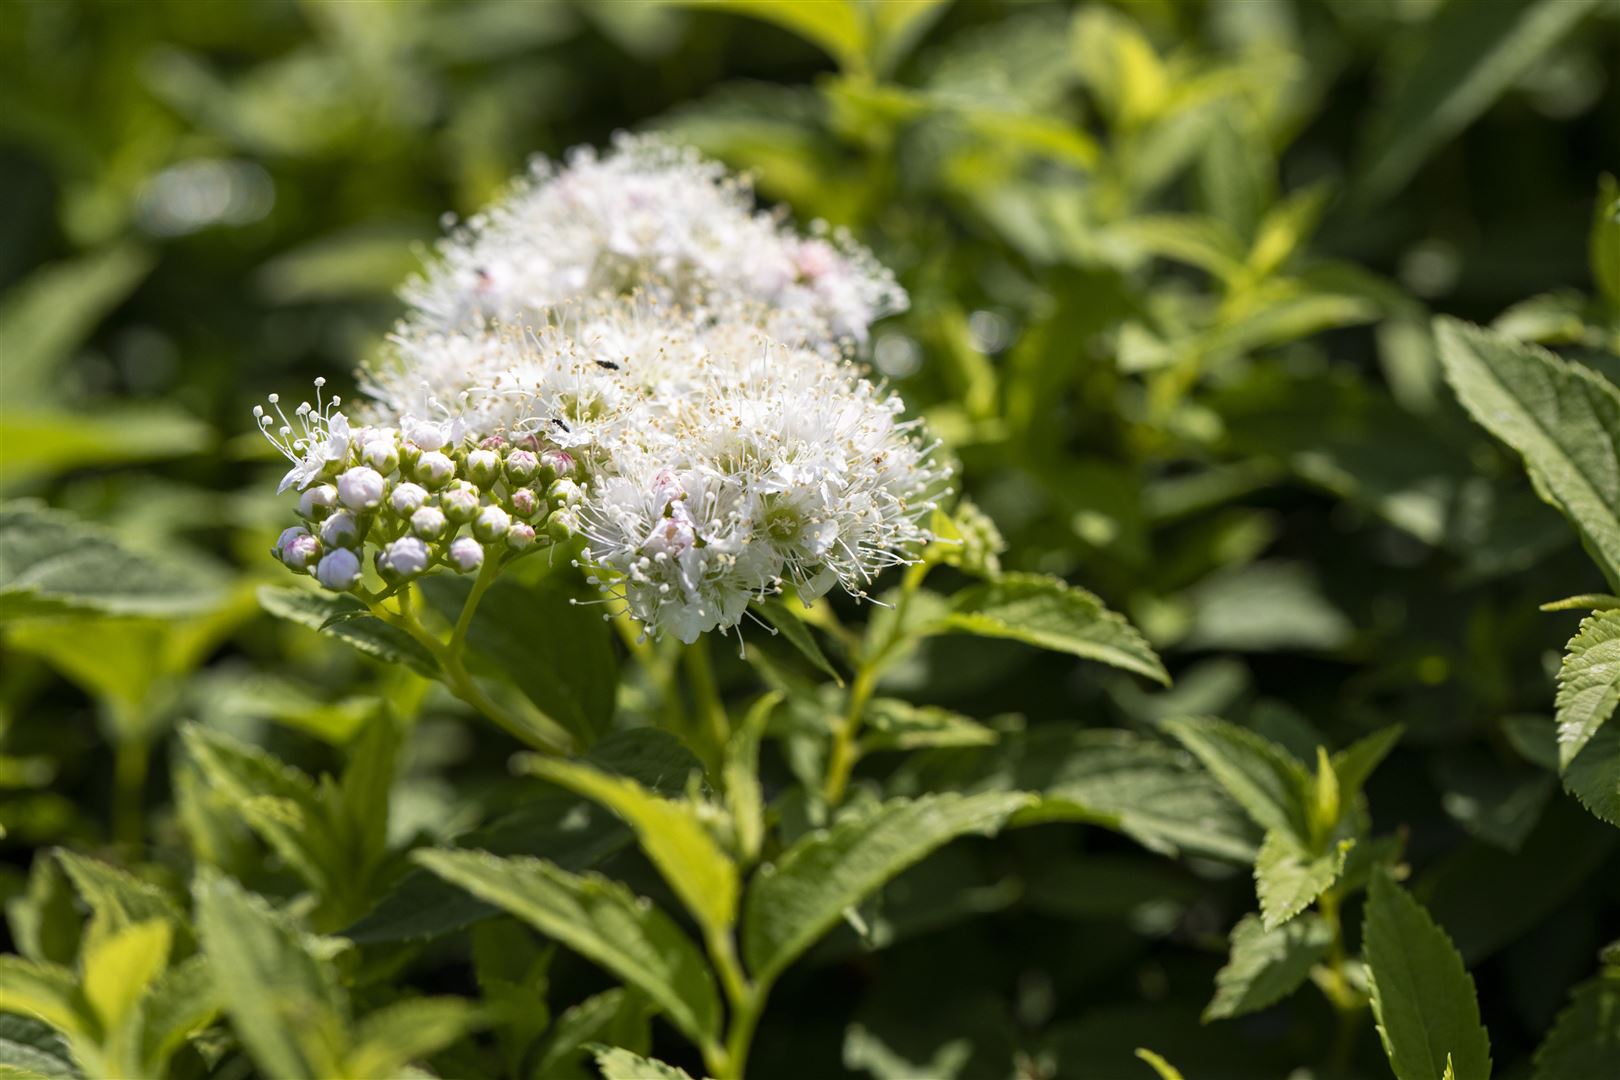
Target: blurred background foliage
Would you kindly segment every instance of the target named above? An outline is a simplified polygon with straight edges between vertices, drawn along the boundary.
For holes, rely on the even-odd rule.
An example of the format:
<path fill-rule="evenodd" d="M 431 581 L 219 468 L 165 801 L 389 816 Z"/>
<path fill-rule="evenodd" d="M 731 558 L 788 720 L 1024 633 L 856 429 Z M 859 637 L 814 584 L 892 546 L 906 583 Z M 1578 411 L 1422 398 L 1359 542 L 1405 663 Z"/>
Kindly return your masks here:
<path fill-rule="evenodd" d="M 1177 683 L 1167 692 L 994 642 L 935 639 L 894 671 L 884 690 L 1016 728 L 1057 724 L 1143 728 L 1172 713 L 1218 713 L 1309 754 L 1399 721 L 1408 735 L 1367 791 L 1378 832 L 1405 830 L 1413 886 L 1473 968 L 1502 1076 L 1519 1076 L 1573 983 L 1590 976 L 1620 913 L 1618 836 L 1560 792 L 1550 755 L 1553 672 L 1578 617 L 1536 605 L 1603 586 L 1563 520 L 1537 500 L 1519 466 L 1465 418 L 1442 383 L 1427 317 L 1445 311 L 1563 349 L 1616 374 L 1617 298 L 1594 287 L 1587 240 L 1602 173 L 1620 163 L 1620 4 L 1610 0 L 1142 0 L 1122 4 L 709 2 L 6 2 L 0 22 L 0 493 L 62 507 L 64 536 L 97 521 L 137 554 L 108 577 L 128 595 L 96 616 L 38 618 L 76 605 L 70 590 L 16 593 L 0 545 L 0 810 L 12 948 L 71 958 L 75 919 L 59 870 L 34 853 L 68 843 L 182 882 L 194 858 L 224 866 L 268 893 L 279 881 L 177 753 L 179 718 L 234 731 L 312 769 L 334 766 L 381 694 L 420 713 L 388 827 L 394 840 L 445 835 L 486 820 L 508 795 L 504 745 L 406 671 L 381 667 L 259 612 L 254 586 L 282 577 L 264 553 L 285 515 L 251 405 L 325 374 L 341 387 L 399 310 L 393 292 L 447 222 L 488 202 L 527 160 L 632 127 L 662 129 L 753 175 L 763 199 L 855 229 L 912 291 L 912 311 L 881 326 L 871 360 L 945 441 L 968 492 L 1008 538 L 1005 565 L 1075 579 L 1130 615 L 1165 656 Z M 1148 1044 L 1199 1078 L 1279 1076 L 1318 1059 L 1332 1016 L 1314 996 L 1223 1025 L 1199 1024 L 1230 924 L 1254 905 L 1248 873 L 1216 862 L 1169 862 L 1110 836 L 1053 825 L 949 849 L 892 888 L 868 941 L 834 939 L 817 968 L 784 984 L 759 1038 L 759 1076 L 1145 1076 L 1130 1050 Z M 467 989 L 464 964 L 442 949 L 400 960 L 393 977 L 439 992 Z M 553 998 L 574 1001 L 596 976 L 557 960 Z M 1356 1059 L 1373 1076 L 1386 1068 L 1367 1030 Z M 646 686 L 621 687 L 620 712 L 645 708 Z"/>

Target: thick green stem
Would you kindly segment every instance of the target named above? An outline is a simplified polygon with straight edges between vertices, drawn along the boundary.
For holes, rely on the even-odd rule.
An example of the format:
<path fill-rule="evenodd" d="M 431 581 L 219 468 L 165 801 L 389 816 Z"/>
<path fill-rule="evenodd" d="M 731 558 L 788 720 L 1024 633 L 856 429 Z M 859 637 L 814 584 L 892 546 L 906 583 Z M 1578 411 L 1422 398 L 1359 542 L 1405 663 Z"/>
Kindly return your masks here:
<path fill-rule="evenodd" d="M 705 934 L 705 942 L 715 969 L 719 975 L 729 1006 L 728 1028 L 724 1046 L 710 1045 L 704 1048 L 706 1070 L 717 1080 L 744 1080 L 752 1039 L 769 993 L 769 985 L 751 983 L 745 974 L 736 953 L 734 941 L 730 933 L 710 932 Z"/>

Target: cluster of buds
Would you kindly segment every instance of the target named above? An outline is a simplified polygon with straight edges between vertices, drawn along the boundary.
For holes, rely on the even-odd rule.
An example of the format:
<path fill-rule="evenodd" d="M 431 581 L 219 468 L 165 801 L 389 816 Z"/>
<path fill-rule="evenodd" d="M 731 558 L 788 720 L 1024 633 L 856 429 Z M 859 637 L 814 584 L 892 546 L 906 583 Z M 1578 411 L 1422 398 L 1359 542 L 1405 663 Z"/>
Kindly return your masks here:
<path fill-rule="evenodd" d="M 296 414 L 303 430 L 298 438 L 272 397 L 281 424 L 259 409 L 260 428 L 295 463 L 289 479 L 302 486 L 296 508 L 302 523 L 283 530 L 271 553 L 292 571 L 312 574 L 327 589 L 346 592 L 363 584 L 367 557 L 381 581 L 393 587 L 441 567 L 460 574 L 477 572 L 490 560 L 508 560 L 546 543 L 570 539 L 578 530 L 572 507 L 579 497 L 576 459 L 562 450 L 544 449 L 529 435 L 510 440 L 495 435 L 475 444 L 447 442 L 438 424 L 350 430 L 340 413 L 316 406 L 302 405 Z"/>

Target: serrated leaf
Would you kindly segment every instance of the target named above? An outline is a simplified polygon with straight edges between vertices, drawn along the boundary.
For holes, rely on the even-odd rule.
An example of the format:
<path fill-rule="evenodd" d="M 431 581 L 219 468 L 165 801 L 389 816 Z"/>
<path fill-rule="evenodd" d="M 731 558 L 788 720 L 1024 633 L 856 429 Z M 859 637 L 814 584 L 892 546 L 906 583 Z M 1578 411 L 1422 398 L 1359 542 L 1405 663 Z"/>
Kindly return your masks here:
<path fill-rule="evenodd" d="M 471 1003 L 459 997 L 435 997 L 405 1000 L 384 1007 L 365 1016 L 356 1026 L 354 1033 L 355 1045 L 346 1058 L 346 1075 L 361 1080 L 384 1080 L 401 1075 L 401 1070 L 412 1061 L 426 1057 L 448 1046 L 484 1023 L 484 1015 Z"/>
<path fill-rule="evenodd" d="M 989 792 L 975 795 L 938 794 L 887 802 L 839 821 L 831 829 L 810 834 L 791 846 L 773 865 L 760 870 L 748 887 L 742 928 L 743 952 L 756 980 L 769 983 L 852 908 L 892 878 L 950 840 L 965 833 L 987 834 L 995 832 L 1010 815 L 1034 800 L 1022 792 Z"/>
<path fill-rule="evenodd" d="M 1598 6 L 1599 0 L 1532 0 L 1516 3 L 1469 3 L 1441 5 L 1436 15 L 1417 31 L 1410 49 L 1391 54 L 1416 58 L 1399 76 L 1393 91 L 1372 122 L 1361 183 L 1363 206 L 1399 189 L 1436 148 L 1462 130 L 1565 36 L 1577 23 Z"/>
<path fill-rule="evenodd" d="M 610 1040 L 607 1032 L 632 998 L 644 1000 L 625 988 L 616 988 L 596 995 L 563 1011 L 549 1028 L 545 1040 L 541 1043 L 532 1075 L 536 1077 L 566 1076 L 573 1077 L 576 1073 L 569 1068 L 587 1053 L 587 1045 Z"/>
<path fill-rule="evenodd" d="M 194 884 L 198 932 L 214 985 L 237 1035 L 257 1065 L 267 1074 L 290 1079 L 319 1080 L 323 1064 L 310 1060 L 310 1046 L 343 1026 L 348 1008 L 329 960 L 315 953 L 307 936 L 261 897 L 248 893 L 233 880 L 204 868 Z"/>
<path fill-rule="evenodd" d="M 338 787 L 335 811 L 348 835 L 344 847 L 352 853 L 356 864 L 351 868 L 358 877 L 365 877 L 385 855 L 390 807 L 390 797 L 401 747 L 401 734 L 395 721 L 385 711 L 377 711 L 350 747 L 348 763 Z"/>
<path fill-rule="evenodd" d="M 1363 952 L 1371 985 L 1371 999 L 1378 1030 L 1397 1080 L 1430 1080 L 1443 1074 L 1450 1056 L 1458 1080 L 1488 1080 L 1491 1070 L 1489 1039 L 1481 1023 L 1474 984 L 1452 942 L 1419 903 L 1384 874 L 1374 874 L 1370 884 L 1363 931 Z"/>
<path fill-rule="evenodd" d="M 83 1075 L 73 1062 L 66 1042 L 54 1029 L 33 1018 L 8 1013 L 0 1015 L 0 1076 L 14 1076 L 24 1080 L 84 1080 Z"/>
<path fill-rule="evenodd" d="M 864 750 L 906 750 L 933 747 L 958 747 L 992 745 L 1000 737 L 995 730 L 967 716 L 936 706 L 917 705 L 896 698 L 877 698 L 869 703 L 864 714 L 864 730 L 860 740 Z"/>
<path fill-rule="evenodd" d="M 703 824 L 691 801 L 660 798 L 633 781 L 580 763 L 527 755 L 521 757 L 519 768 L 606 806 L 631 826 L 643 850 L 706 932 L 721 933 L 728 931 L 735 919 L 739 888 L 737 868 Z"/>
<path fill-rule="evenodd" d="M 162 919 L 153 919 L 89 935 L 81 959 L 83 993 L 103 1027 L 110 1030 L 119 1028 L 147 988 L 166 967 L 173 936 L 172 924 Z"/>
<path fill-rule="evenodd" d="M 1620 1010 L 1620 971 L 1610 970 L 1576 988 L 1569 1003 L 1559 1014 L 1547 1036 L 1535 1054 L 1533 1080 L 1571 1080 L 1578 1077 L 1603 1077 L 1620 1075 Z"/>
<path fill-rule="evenodd" d="M 1204 1013 L 1204 1020 L 1227 1019 L 1263 1009 L 1286 997 L 1306 981 L 1312 967 L 1327 955 L 1332 941 L 1332 930 L 1322 918 L 1313 913 L 1301 916 L 1276 929 L 1267 929 L 1257 915 L 1246 915 L 1230 934 L 1230 960 L 1216 975 L 1216 994 Z"/>
<path fill-rule="evenodd" d="M 936 632 L 963 632 L 981 636 L 1013 639 L 1044 648 L 1102 662 L 1134 672 L 1168 685 L 1169 677 L 1156 653 L 1124 618 L 1106 608 L 1097 596 L 1057 579 L 1035 574 L 1008 574 L 995 581 L 973 586 L 956 595 Z"/>
<path fill-rule="evenodd" d="M 690 1074 L 677 1067 L 643 1057 L 620 1048 L 598 1050 L 595 1054 L 595 1060 L 604 1080 L 693 1080 Z"/>
<path fill-rule="evenodd" d="M 261 606 L 272 615 L 300 624 L 343 641 L 359 651 L 380 660 L 404 663 L 425 676 L 436 677 L 439 665 L 422 645 L 403 631 L 370 615 L 360 601 L 351 596 L 298 588 L 260 586 L 257 595 Z"/>
<path fill-rule="evenodd" d="M 135 552 L 121 544 L 112 532 L 63 512 L 27 502 L 0 503 L 0 621 L 35 615 L 89 612 L 111 615 L 168 618 L 200 612 L 219 602 L 218 577 L 205 566 L 187 566 Z"/>
<path fill-rule="evenodd" d="M 1260 827 L 1291 836 L 1302 847 L 1310 843 L 1308 806 L 1312 788 L 1310 777 L 1302 765 L 1279 746 L 1255 732 L 1212 718 L 1181 718 L 1165 721 L 1162 727 L 1183 744 Z"/>
<path fill-rule="evenodd" d="M 1556 700 L 1560 769 L 1566 769 L 1613 714 L 1620 701 L 1620 611 L 1604 611 L 1583 620 L 1576 635 L 1569 643 L 1558 677 L 1559 690 Z"/>
<path fill-rule="evenodd" d="M 702 1045 L 718 1036 L 720 1007 L 711 973 L 701 953 L 668 917 L 618 883 L 595 874 L 573 875 L 545 861 L 527 857 L 501 858 L 483 852 L 417 851 L 414 860 L 438 875 L 522 919 L 645 993 L 684 1034 Z"/>
<path fill-rule="evenodd" d="M 751 864 L 759 855 L 765 836 L 765 797 L 759 777 L 759 756 L 760 744 L 771 714 L 784 698 L 780 692 L 770 690 L 754 702 L 728 739 L 723 766 L 725 804 L 732 823 L 735 848 L 745 864 Z"/>
<path fill-rule="evenodd" d="M 1254 871 L 1263 924 L 1269 930 L 1282 926 L 1305 909 L 1336 881 L 1343 869 L 1347 855 L 1354 841 L 1344 840 L 1327 852 L 1318 854 L 1305 849 L 1286 833 L 1274 830 L 1268 832 L 1257 857 Z"/>
<path fill-rule="evenodd" d="M 778 600 L 757 601 L 755 606 L 761 615 L 777 632 L 815 667 L 830 678 L 841 688 L 844 684 L 843 678 L 833 666 L 803 620 L 785 604 Z"/>
<path fill-rule="evenodd" d="M 1436 321 L 1446 375 L 1461 402 L 1476 421 L 1522 456 L 1540 495 L 1568 518 L 1611 585 L 1620 587 L 1620 391 L 1596 372 L 1543 350 L 1450 318 Z"/>
<path fill-rule="evenodd" d="M 219 1012 L 220 1003 L 207 957 L 196 955 L 172 967 L 161 975 L 140 1003 L 140 1059 L 146 1075 L 157 1076 L 165 1075 L 168 1061 L 190 1034 L 208 1025 Z"/>
<path fill-rule="evenodd" d="M 176 930 L 179 941 L 190 942 L 188 923 L 175 900 L 160 888 L 110 864 L 63 849 L 57 849 L 54 855 L 76 890 L 94 914 L 111 929 L 119 930 L 136 923 L 157 919 L 168 922 Z"/>
<path fill-rule="evenodd" d="M 1597 729 L 1580 753 L 1573 758 L 1565 769 L 1563 777 L 1565 789 L 1575 796 L 1592 814 L 1613 825 L 1620 826 L 1620 725 L 1609 723 Z"/>

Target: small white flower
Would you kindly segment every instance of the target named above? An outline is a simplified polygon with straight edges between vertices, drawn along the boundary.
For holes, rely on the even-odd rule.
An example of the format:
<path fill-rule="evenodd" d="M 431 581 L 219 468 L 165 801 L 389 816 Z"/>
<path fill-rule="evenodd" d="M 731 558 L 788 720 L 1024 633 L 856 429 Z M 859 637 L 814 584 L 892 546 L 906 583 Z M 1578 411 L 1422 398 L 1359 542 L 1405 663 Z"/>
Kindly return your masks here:
<path fill-rule="evenodd" d="M 293 486 L 302 489 L 346 461 L 350 452 L 350 431 L 348 418 L 337 410 L 342 400 L 335 395 L 327 402 L 322 402 L 323 377 L 315 380 L 316 403 L 302 402 L 295 412 L 295 420 L 288 420 L 279 404 L 279 395 L 271 394 L 268 400 L 275 413 L 274 418 L 261 406 L 255 406 L 254 415 L 261 432 L 294 465 L 283 478 L 278 488 L 278 494 Z"/>
<path fill-rule="evenodd" d="M 364 466 L 355 466 L 342 473 L 337 480 L 338 498 L 344 506 L 355 511 L 371 510 L 380 506 L 387 491 L 387 481 L 377 470 Z"/>
<path fill-rule="evenodd" d="M 316 577 L 320 584 L 326 588 L 338 591 L 347 591 L 359 583 L 362 575 L 359 557 L 349 549 L 340 548 L 329 552 L 321 558 L 316 569 Z"/>
<path fill-rule="evenodd" d="M 414 536 L 407 536 L 393 541 L 384 547 L 377 557 L 378 570 L 389 580 L 410 579 L 426 571 L 431 561 L 431 553 L 426 543 Z"/>
<path fill-rule="evenodd" d="M 484 562 L 485 554 L 483 547 L 474 539 L 464 536 L 452 541 L 448 548 L 448 560 L 458 571 L 464 573 L 478 570 Z"/>

